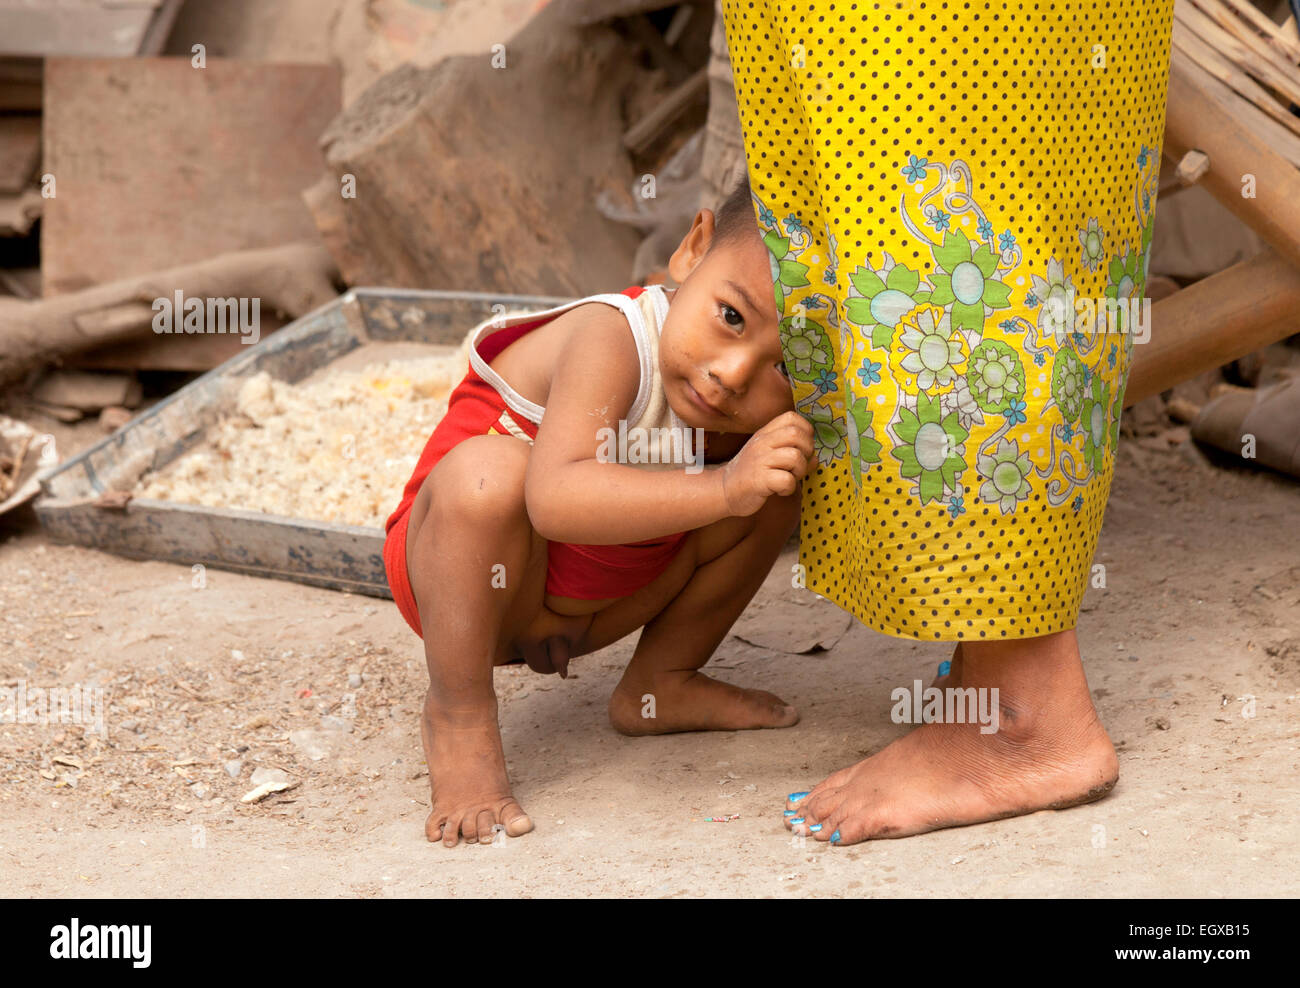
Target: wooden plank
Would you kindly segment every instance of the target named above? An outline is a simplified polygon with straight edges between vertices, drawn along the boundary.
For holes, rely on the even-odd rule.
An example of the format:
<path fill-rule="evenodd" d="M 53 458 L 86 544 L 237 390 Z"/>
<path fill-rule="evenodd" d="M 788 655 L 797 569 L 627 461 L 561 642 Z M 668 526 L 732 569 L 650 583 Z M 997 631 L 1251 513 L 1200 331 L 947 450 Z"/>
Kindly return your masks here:
<path fill-rule="evenodd" d="M 1193 1 L 1178 5 L 1178 20 L 1222 56 L 1236 64 L 1243 72 L 1288 98 L 1292 102 L 1300 102 L 1300 80 L 1296 76 L 1296 69 L 1254 33 L 1243 29 L 1243 22 L 1219 5 L 1202 1 L 1200 5 Z M 1217 16 L 1211 17 L 1205 10 L 1213 12 Z"/>
<path fill-rule="evenodd" d="M 1273 44 L 1286 56 L 1296 63 L 1300 63 L 1300 39 L 1296 39 L 1262 12 L 1249 0 L 1223 0 L 1224 5 L 1246 20 L 1256 30 Z"/>
<path fill-rule="evenodd" d="M 194 68 L 188 58 L 92 59 L 49 59 L 46 65 L 45 170 L 57 176 L 57 197 L 47 200 L 42 229 L 42 263 L 46 296 L 199 261 L 224 252 L 271 246 L 316 237 L 315 227 L 300 194 L 322 170 L 317 137 L 340 108 L 340 80 L 338 66 L 265 64 L 208 57 L 206 69 Z"/>
<path fill-rule="evenodd" d="M 1239 103 L 1234 109 L 1241 122 L 1263 137 L 1295 163 L 1300 155 L 1300 120 L 1280 105 L 1275 97 L 1252 80 L 1235 64 L 1222 56 L 1178 21 L 1172 28 L 1172 44 L 1176 57 L 1185 58 L 1204 74 L 1219 82 L 1225 88 L 1221 98 L 1226 104 Z"/>
<path fill-rule="evenodd" d="M 132 56 L 138 53 L 162 0 L 144 0 L 129 4 L 115 4 L 94 0 L 61 0 L 57 3 L 34 5 L 28 0 L 0 0 L 0 23 L 5 27 L 0 33 L 0 55 L 41 56 Z"/>

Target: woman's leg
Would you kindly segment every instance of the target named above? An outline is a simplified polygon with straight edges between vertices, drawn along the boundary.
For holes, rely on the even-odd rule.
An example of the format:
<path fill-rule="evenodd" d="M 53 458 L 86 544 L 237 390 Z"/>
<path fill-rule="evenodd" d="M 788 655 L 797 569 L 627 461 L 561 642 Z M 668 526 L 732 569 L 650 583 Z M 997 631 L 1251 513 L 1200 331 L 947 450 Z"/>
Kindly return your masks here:
<path fill-rule="evenodd" d="M 936 686 L 999 690 L 1002 724 L 990 735 L 977 724 L 927 723 L 874 756 L 831 777 L 797 805 L 826 841 L 842 821 L 841 841 L 905 834 L 1082 801 L 1104 793 L 1118 777 L 1113 748 L 1096 719 L 1073 631 L 1089 577 L 1113 472 L 1125 381 L 1138 337 L 1158 191 L 1173 0 L 1121 6 L 1090 0 L 1070 4 L 1072 22 L 1092 43 L 1034 46 L 1001 31 L 1007 15 L 1025 36 L 1061 37 L 1061 13 L 1049 4 L 1023 10 L 1006 0 L 974 10 L 933 0 L 843 8 L 826 0 L 721 0 L 757 219 L 773 256 L 778 310 L 789 321 L 787 355 L 797 407 L 815 421 L 818 468 L 804 481 L 802 562 L 809 586 L 882 634 L 959 645 Z M 1096 141 L 1074 133 L 1084 119 Z"/>

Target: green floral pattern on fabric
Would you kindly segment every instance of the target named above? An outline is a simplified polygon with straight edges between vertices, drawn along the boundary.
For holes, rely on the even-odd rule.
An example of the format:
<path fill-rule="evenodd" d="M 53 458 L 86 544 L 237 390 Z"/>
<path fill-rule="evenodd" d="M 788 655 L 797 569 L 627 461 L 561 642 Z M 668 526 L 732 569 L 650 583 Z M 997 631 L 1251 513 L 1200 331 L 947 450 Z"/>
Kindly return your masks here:
<path fill-rule="evenodd" d="M 924 504 L 958 493 L 957 474 L 965 465 L 965 448 L 963 444 L 970 433 L 960 425 L 956 412 L 944 414 L 939 402 L 922 392 L 919 396 L 916 413 L 907 407 L 902 408 L 894 431 L 899 440 L 891 450 L 891 455 L 900 461 L 900 477 L 915 480 L 917 485 L 913 492 Z"/>
<path fill-rule="evenodd" d="M 907 182 L 895 212 L 930 262 L 921 271 L 881 251 L 878 267 L 866 262 L 845 271 L 830 229 L 816 239 L 797 215 L 780 219 L 755 196 L 755 207 L 768 249 L 786 362 L 794 385 L 796 406 L 813 424 L 816 456 L 823 466 L 847 457 L 856 485 L 869 467 L 892 469 L 924 507 L 954 515 L 966 510 L 972 496 L 1010 515 L 1037 489 L 1054 505 L 1082 506 L 1082 490 L 1105 473 L 1117 444 L 1124 389 L 1137 330 L 1145 323 L 1131 308 L 1146 297 L 1159 158 L 1145 145 L 1137 156 L 1133 198 L 1140 243 L 1114 245 L 1096 216 L 1079 221 L 1077 254 L 1046 258 L 1045 271 L 1030 270 L 1012 223 L 998 233 L 988 212 L 980 206 L 969 166 L 960 159 L 945 163 L 909 155 L 900 169 Z"/>

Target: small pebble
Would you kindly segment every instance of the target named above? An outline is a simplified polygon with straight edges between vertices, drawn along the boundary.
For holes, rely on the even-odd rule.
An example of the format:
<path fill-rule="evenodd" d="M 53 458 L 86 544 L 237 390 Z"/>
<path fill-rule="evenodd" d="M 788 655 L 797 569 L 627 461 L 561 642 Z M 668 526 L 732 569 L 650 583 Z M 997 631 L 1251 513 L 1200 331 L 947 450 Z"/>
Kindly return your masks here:
<path fill-rule="evenodd" d="M 238 760 L 226 761 L 223 766 L 224 770 L 229 777 L 236 780 L 240 775 L 242 771 L 242 761 Z"/>
<path fill-rule="evenodd" d="M 251 780 L 254 786 L 259 786 L 265 783 L 288 783 L 290 779 L 287 773 L 281 769 L 262 766 L 258 768 L 252 773 Z"/>
<path fill-rule="evenodd" d="M 360 673 L 349 673 L 347 682 L 350 689 L 356 689 L 361 687 L 363 682 L 362 677 Z"/>

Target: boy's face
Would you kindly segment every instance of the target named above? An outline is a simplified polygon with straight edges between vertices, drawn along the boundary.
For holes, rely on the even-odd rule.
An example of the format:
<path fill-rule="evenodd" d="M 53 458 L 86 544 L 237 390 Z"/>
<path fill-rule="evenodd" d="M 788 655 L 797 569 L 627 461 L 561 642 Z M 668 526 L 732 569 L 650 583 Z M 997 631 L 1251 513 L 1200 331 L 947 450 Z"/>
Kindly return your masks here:
<path fill-rule="evenodd" d="M 678 285 L 660 334 L 660 367 L 667 400 L 677 414 L 688 426 L 713 432 L 752 434 L 781 413 L 794 409 L 791 384 L 785 370 L 768 253 L 755 224 L 753 236 L 707 251 L 713 237 L 713 213 L 700 209 L 691 228 L 669 261 L 669 272 Z"/>

